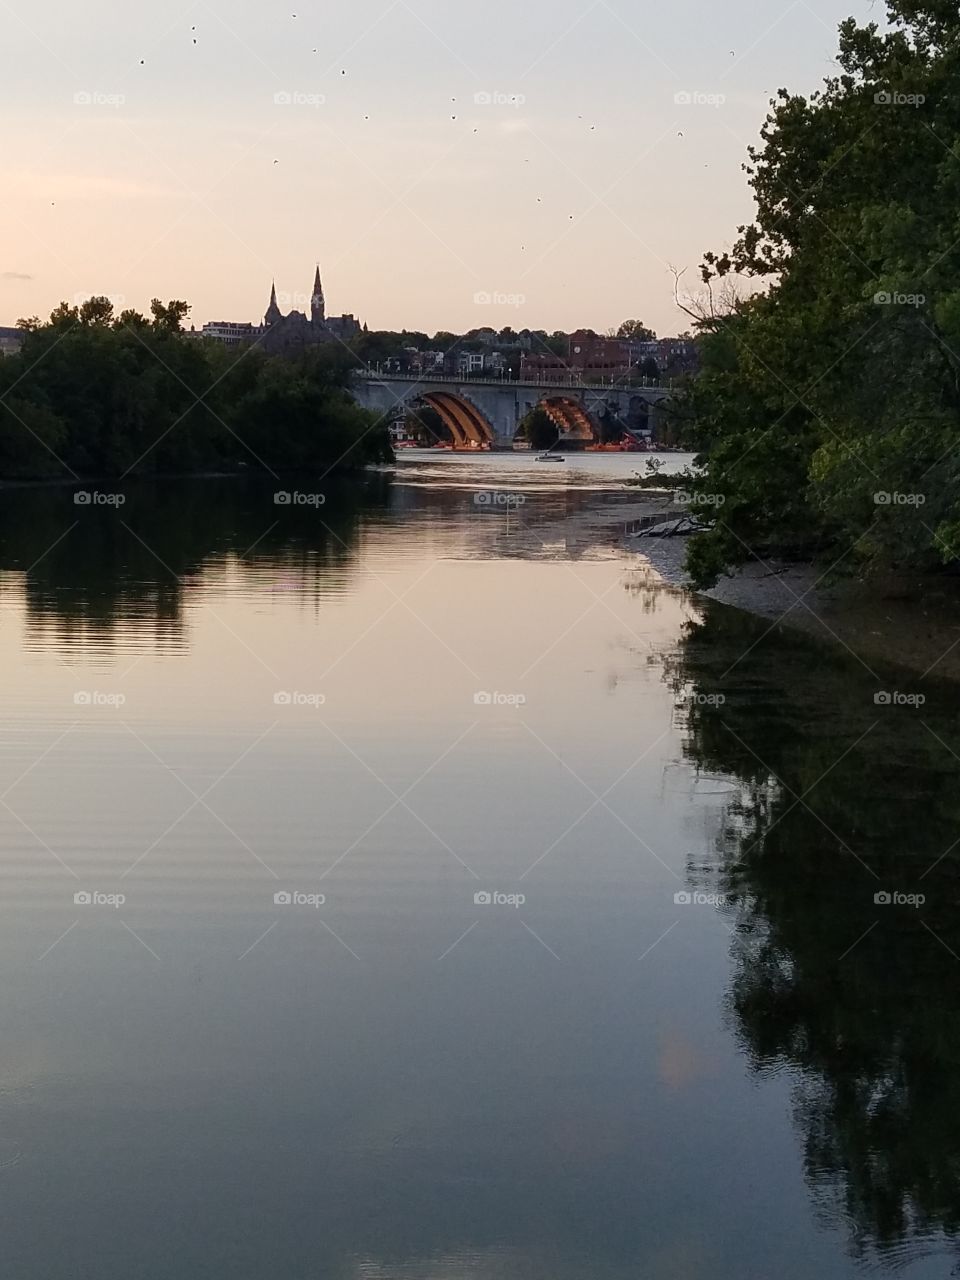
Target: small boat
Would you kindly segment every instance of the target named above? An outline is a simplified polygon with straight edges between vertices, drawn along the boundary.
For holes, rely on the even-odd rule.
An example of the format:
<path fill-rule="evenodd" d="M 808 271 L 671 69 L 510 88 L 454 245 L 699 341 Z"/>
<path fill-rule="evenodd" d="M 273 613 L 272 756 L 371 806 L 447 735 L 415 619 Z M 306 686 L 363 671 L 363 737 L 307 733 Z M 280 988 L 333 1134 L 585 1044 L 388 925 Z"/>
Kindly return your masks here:
<path fill-rule="evenodd" d="M 561 455 L 547 452 L 537 456 L 536 460 L 539 462 L 546 461 L 564 462 L 565 458 Z"/>

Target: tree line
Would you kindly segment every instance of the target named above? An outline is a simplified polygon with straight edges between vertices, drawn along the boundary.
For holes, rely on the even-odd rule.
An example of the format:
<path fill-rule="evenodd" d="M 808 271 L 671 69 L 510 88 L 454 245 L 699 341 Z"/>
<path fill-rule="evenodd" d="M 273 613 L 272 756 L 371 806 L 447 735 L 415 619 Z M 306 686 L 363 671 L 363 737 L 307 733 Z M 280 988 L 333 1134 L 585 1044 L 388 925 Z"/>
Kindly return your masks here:
<path fill-rule="evenodd" d="M 92 297 L 78 307 L 60 303 L 45 324 L 34 318 L 19 321 L 24 337 L 20 353 L 0 361 L 0 478 L 30 479 L 64 477 L 178 474 L 246 469 L 273 471 L 356 469 L 392 456 L 385 427 L 354 403 L 348 391 L 351 359 L 339 350 L 313 349 L 294 360 L 269 356 L 255 346 L 239 351 L 184 335 L 182 325 L 190 307 L 186 302 L 153 300 L 148 317 L 130 309 L 117 314 L 108 297 Z"/>

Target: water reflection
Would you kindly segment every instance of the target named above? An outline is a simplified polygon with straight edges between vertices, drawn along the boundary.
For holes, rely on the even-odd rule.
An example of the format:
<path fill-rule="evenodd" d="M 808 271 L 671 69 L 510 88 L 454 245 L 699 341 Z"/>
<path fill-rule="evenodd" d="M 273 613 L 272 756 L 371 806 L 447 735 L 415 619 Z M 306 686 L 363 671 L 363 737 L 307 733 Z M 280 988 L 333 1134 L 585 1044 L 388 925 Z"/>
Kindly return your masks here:
<path fill-rule="evenodd" d="M 259 480 L 205 480 L 171 483 L 145 483 L 124 487 L 122 505 L 77 505 L 70 487 L 23 488 L 6 491 L 0 504 L 0 599 L 23 612 L 25 643 L 29 648 L 109 652 L 122 637 L 122 645 L 160 652 L 183 650 L 188 642 L 184 620 L 185 600 L 193 593 L 216 595 L 247 582 L 268 582 L 273 590 L 293 591 L 307 605 L 322 593 L 344 590 L 355 564 L 359 522 L 387 502 L 388 482 L 385 476 L 372 476 L 363 486 L 325 486 L 323 507 L 275 505 L 272 488 Z"/>
<path fill-rule="evenodd" d="M 0 636 L 7 679 L 0 835 L 1 1180 L 10 1275 L 178 1278 L 185 1275 L 488 1280 L 629 1280 L 796 1280 L 857 1275 L 837 1223 L 865 1260 L 927 1280 L 940 1276 L 957 1213 L 955 837 L 955 694 L 930 686 L 926 708 L 875 707 L 873 682 L 855 661 L 727 610 L 698 607 L 616 545 L 624 495 L 591 501 L 525 479 L 523 510 L 493 512 L 472 500 L 481 481 L 504 486 L 496 457 L 467 484 L 427 488 L 378 478 L 317 508 L 274 507 L 271 488 L 235 481 L 136 487 L 119 511 L 76 510 L 69 489 L 2 495 L 0 553 L 8 627 Z M 124 910 L 77 908 L 76 889 L 125 892 Z M 684 885 L 727 896 L 721 911 L 677 908 Z M 324 893 L 324 912 L 277 905 L 276 888 Z M 524 910 L 477 906 L 477 889 L 525 893 Z M 879 890 L 925 893 L 923 910 L 873 904 Z M 478 689 L 523 693 L 522 707 L 476 703 Z M 323 692 L 323 708 L 276 702 L 282 690 Z M 121 708 L 76 703 L 78 690 L 127 696 Z"/>
<path fill-rule="evenodd" d="M 691 623 L 670 676 L 684 701 L 685 755 L 703 772 L 733 776 L 742 786 L 727 808 L 715 868 L 688 867 L 692 882 L 725 894 L 735 938 L 735 965 L 729 993 L 730 1020 L 754 1072 L 764 1076 L 787 1068 L 797 1072 L 793 1117 L 803 1139 L 805 1176 L 819 1211 L 833 1222 L 843 1221 L 857 1256 L 895 1265 L 958 1235 L 960 1224 L 960 923 L 957 918 L 960 743 L 957 690 L 926 681 L 924 707 L 876 705 L 874 683 L 853 658 L 846 660 L 793 633 L 776 631 L 758 643 L 756 623 L 740 614 L 710 605 L 702 620 Z M 924 896 L 921 906 L 876 899 L 896 894 Z M 880 672 L 888 691 L 903 686 L 903 673 Z"/>

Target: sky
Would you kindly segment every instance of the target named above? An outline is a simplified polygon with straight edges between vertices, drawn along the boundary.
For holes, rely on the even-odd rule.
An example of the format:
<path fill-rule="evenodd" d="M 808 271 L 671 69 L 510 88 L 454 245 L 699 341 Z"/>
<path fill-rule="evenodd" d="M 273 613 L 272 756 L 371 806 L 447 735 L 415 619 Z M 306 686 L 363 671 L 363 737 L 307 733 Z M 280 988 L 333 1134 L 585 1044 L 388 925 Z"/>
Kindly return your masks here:
<path fill-rule="evenodd" d="M 879 20 L 878 6 L 862 0 L 670 0 L 535 0 L 466 4 L 452 0 L 357 0 L 336 4 L 244 0 L 129 4 L 129 0 L 5 0 L 0 9 L 5 182 L 0 214 L 0 325 L 97 292 L 145 312 L 153 296 L 189 300 L 193 324 L 219 319 L 260 322 L 275 277 L 282 309 L 308 307 L 315 263 L 320 262 L 329 314 L 353 313 L 373 328 L 464 331 L 482 325 L 603 331 L 627 318 L 641 319 L 665 336 L 689 327 L 674 301 L 674 267 L 694 289 L 701 254 L 729 246 L 753 209 L 742 165 L 777 87 L 808 93 L 835 69 L 836 27 L 845 16 Z"/>

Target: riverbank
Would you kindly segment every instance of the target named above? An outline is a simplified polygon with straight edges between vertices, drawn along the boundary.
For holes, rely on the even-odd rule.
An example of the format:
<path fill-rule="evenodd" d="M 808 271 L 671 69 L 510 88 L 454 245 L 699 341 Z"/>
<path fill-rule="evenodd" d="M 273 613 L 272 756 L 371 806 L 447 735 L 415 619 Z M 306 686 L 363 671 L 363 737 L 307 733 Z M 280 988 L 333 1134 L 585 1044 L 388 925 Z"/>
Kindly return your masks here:
<path fill-rule="evenodd" d="M 872 664 L 896 663 L 924 676 L 960 680 L 960 582 L 938 576 L 891 574 L 868 581 L 852 579 L 828 583 L 824 566 L 755 561 L 724 577 L 711 590 L 695 591 L 683 567 L 688 539 L 684 537 L 638 537 L 627 533 L 622 544 L 641 555 L 669 583 L 770 620 L 771 627 L 790 626 L 852 651 L 869 670 Z"/>

